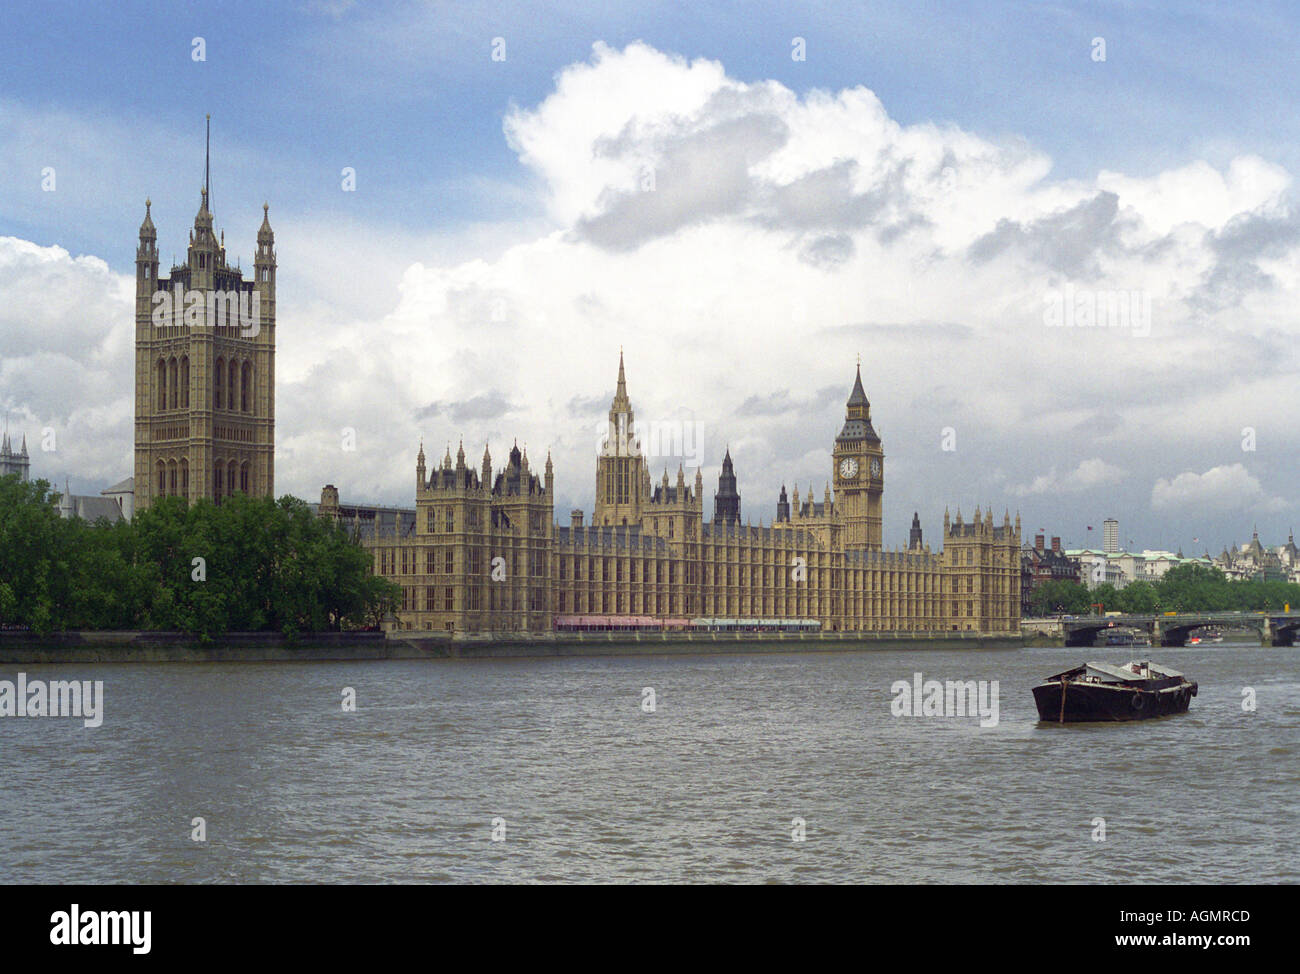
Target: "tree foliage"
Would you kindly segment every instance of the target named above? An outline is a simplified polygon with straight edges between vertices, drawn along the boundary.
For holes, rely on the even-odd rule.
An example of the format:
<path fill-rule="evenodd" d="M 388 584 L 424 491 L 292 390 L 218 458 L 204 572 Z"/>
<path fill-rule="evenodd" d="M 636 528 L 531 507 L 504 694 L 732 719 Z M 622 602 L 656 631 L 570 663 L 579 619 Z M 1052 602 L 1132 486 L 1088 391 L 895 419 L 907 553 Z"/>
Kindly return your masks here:
<path fill-rule="evenodd" d="M 61 519 L 47 481 L 24 483 L 14 476 L 0 477 L 0 624 L 28 626 L 39 632 L 63 629 L 178 630 L 210 638 L 231 631 L 275 631 L 287 633 L 358 627 L 375 623 L 400 599 L 400 588 L 371 574 L 371 556 L 339 526 L 315 516 L 305 502 L 288 496 L 275 500 L 234 495 L 219 506 L 203 500 L 190 504 L 178 497 L 160 499 L 127 524 Z"/>
<path fill-rule="evenodd" d="M 1052 581 L 1036 588 L 1029 597 L 1033 615 L 1087 614 L 1095 604 L 1101 604 L 1104 611 L 1144 614 L 1172 611 L 1185 612 L 1281 610 L 1288 605 L 1300 611 L 1300 585 L 1281 581 L 1230 581 L 1220 570 L 1190 562 L 1173 568 L 1156 582 L 1137 581 L 1119 590 L 1106 583 L 1090 590 L 1080 583 L 1068 581 Z"/>

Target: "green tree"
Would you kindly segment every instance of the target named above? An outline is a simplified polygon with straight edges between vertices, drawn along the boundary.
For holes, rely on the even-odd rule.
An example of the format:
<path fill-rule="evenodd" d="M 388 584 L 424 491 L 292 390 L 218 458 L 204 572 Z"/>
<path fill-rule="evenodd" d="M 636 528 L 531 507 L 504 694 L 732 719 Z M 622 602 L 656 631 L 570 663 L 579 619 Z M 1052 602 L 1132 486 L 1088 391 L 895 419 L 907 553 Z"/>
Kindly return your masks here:
<path fill-rule="evenodd" d="M 401 588 L 372 574 L 370 554 L 331 521 L 317 518 L 306 503 L 288 496 L 277 500 L 234 495 L 219 506 L 203 500 L 191 505 L 176 497 L 159 499 L 128 524 L 88 523 L 60 518 L 47 482 L 23 483 L 13 476 L 0 479 L 0 624 L 28 625 L 43 633 L 55 628 L 120 629 L 178 629 L 210 640 L 226 632 L 272 630 L 286 633 L 362 626 L 382 617 L 400 598 Z"/>
<path fill-rule="evenodd" d="M 1033 590 L 1030 597 L 1031 612 L 1038 616 L 1044 616 L 1060 614 L 1081 614 L 1087 612 L 1089 603 L 1093 601 L 1087 588 L 1078 582 L 1065 580 L 1053 580 L 1042 584 Z"/>

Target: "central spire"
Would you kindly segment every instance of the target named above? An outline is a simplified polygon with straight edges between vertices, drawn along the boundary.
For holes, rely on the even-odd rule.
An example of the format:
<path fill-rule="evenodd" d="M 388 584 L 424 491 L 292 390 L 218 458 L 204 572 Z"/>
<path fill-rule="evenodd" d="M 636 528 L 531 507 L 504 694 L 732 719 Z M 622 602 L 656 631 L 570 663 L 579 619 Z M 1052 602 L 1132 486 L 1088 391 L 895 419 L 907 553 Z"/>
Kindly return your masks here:
<path fill-rule="evenodd" d="M 627 394 L 623 351 L 621 346 L 615 397 L 612 406 L 613 410 L 619 412 L 630 412 L 630 401 Z"/>
<path fill-rule="evenodd" d="M 640 456 L 640 445 L 634 433 L 635 420 L 627 390 L 623 354 L 621 347 L 616 390 L 608 415 L 608 429 L 601 450 L 603 456 Z"/>

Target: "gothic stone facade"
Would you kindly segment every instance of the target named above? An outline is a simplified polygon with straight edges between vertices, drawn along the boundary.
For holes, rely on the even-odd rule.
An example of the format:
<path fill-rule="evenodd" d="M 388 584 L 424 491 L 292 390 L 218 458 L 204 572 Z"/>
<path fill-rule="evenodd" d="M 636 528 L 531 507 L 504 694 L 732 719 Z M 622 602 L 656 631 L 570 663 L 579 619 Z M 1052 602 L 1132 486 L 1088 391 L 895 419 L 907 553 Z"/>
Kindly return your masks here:
<path fill-rule="evenodd" d="M 205 185 L 183 264 L 171 267 L 169 278 L 160 278 L 156 233 L 148 202 L 139 235 L 137 258 L 134 493 L 136 509 L 145 510 L 154 498 L 173 495 L 217 501 L 236 492 L 270 496 L 274 487 L 274 386 L 276 254 L 267 212 L 258 231 L 253 280 L 246 280 L 239 268 L 227 264 L 223 238 L 215 235 Z M 246 326 L 238 316 L 241 303 L 246 311 L 256 310 L 256 327 Z"/>
<path fill-rule="evenodd" d="M 417 460 L 415 523 L 362 533 L 377 573 L 403 586 L 404 599 L 395 624 L 402 629 L 479 633 L 493 632 L 546 633 L 568 617 L 637 616 L 682 622 L 696 617 L 817 620 L 824 631 L 942 631 L 1017 632 L 1020 619 L 1020 523 L 1005 515 L 1000 524 L 978 510 L 969 522 L 945 513 L 941 553 L 925 545 L 915 516 L 907 549 L 887 550 L 881 545 L 884 453 L 870 421 L 870 406 L 857 375 L 832 453 L 834 494 L 828 484 L 821 501 L 782 494 L 772 524 L 740 523 L 740 498 L 730 469 L 724 469 L 712 522 L 705 521 L 702 474 L 688 483 L 683 468 L 654 485 L 638 439 L 621 359 L 607 435 L 597 461 L 596 502 L 590 526 L 576 509 L 567 527 L 554 524 L 554 473 L 549 455 L 541 478 L 531 473 L 526 453 L 512 448 L 505 470 L 492 477 L 491 456 L 485 451 L 480 472 L 466 464 L 463 446 L 428 475 L 422 447 Z M 319 514 L 340 518 L 338 491 L 327 486 Z"/>

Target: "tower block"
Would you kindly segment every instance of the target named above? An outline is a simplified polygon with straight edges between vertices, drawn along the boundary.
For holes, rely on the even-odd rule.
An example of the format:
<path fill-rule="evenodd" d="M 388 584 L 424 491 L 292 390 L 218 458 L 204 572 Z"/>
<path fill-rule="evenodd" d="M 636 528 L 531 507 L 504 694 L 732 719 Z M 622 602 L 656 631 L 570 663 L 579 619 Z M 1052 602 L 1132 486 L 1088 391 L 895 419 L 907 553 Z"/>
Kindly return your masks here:
<path fill-rule="evenodd" d="M 227 263 L 223 234 L 217 236 L 210 207 L 207 167 L 198 211 L 190 232 L 185 262 L 172 267 L 168 277 L 160 277 L 156 232 L 148 199 L 137 251 L 135 358 L 135 446 L 134 485 L 136 509 L 144 510 L 159 496 L 182 496 L 192 501 L 204 498 L 217 502 L 238 492 L 254 496 L 273 495 L 274 486 L 276 258 L 268 204 L 256 238 L 253 279 L 245 279 L 239 267 Z"/>

